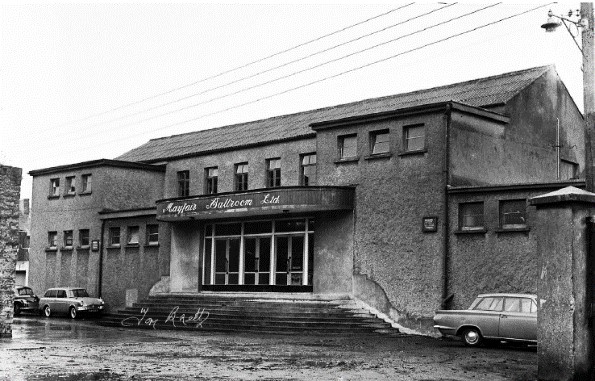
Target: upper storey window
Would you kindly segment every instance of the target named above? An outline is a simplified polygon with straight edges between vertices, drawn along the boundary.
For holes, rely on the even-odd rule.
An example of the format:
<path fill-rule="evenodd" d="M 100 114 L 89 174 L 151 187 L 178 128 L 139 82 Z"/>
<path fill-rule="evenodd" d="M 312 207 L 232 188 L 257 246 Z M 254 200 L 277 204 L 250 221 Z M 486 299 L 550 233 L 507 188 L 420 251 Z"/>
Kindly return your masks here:
<path fill-rule="evenodd" d="M 178 197 L 184 197 L 189 196 L 189 191 L 190 181 L 189 172 L 190 171 L 187 170 L 183 171 L 178 171 L 177 174 L 178 193 Z"/>
<path fill-rule="evenodd" d="M 304 186 L 315 185 L 316 183 L 316 153 L 310 154 L 305 154 L 301 156 L 300 167 L 300 184 Z"/>
<path fill-rule="evenodd" d="M 267 159 L 267 184 L 266 184 L 268 188 L 279 187 L 281 186 L 281 162 L 279 158 L 275 158 L 273 159 Z"/>
<path fill-rule="evenodd" d="M 370 149 L 371 155 L 376 155 L 380 154 L 389 153 L 390 150 L 389 131 L 387 128 L 386 130 L 374 131 L 370 132 Z"/>
<path fill-rule="evenodd" d="M 55 179 L 50 179 L 50 185 L 49 196 L 52 197 L 58 197 L 60 194 L 60 179 L 58 178 L 53 178 Z"/>
<path fill-rule="evenodd" d="M 235 165 L 235 191 L 244 191 L 248 189 L 248 163 L 239 163 Z"/>
<path fill-rule="evenodd" d="M 206 168 L 205 171 L 205 193 L 208 194 L 214 194 L 218 192 L 218 168 L 216 167 L 212 167 L 210 168 Z"/>
<path fill-rule="evenodd" d="M 407 152 L 417 151 L 421 151 L 425 149 L 425 125 L 412 125 L 410 126 L 405 126 L 403 130 L 403 140 L 404 150 Z"/>
<path fill-rule="evenodd" d="M 464 231 L 477 230 L 481 230 L 485 229 L 484 222 L 484 202 L 470 202 L 468 203 L 463 203 L 459 205 L 459 226 L 460 230 Z"/>
<path fill-rule="evenodd" d="M 338 143 L 339 159 L 346 159 L 353 158 L 357 157 L 357 134 L 352 134 L 350 135 L 344 135 L 338 137 Z"/>
<path fill-rule="evenodd" d="M 90 174 L 85 174 L 81 176 L 81 193 L 90 193 L 92 190 L 92 175 Z"/>
<path fill-rule="evenodd" d="M 68 176 L 70 177 L 66 177 L 66 181 L 65 192 L 66 195 L 75 195 L 76 191 L 76 178 L 73 176 Z"/>

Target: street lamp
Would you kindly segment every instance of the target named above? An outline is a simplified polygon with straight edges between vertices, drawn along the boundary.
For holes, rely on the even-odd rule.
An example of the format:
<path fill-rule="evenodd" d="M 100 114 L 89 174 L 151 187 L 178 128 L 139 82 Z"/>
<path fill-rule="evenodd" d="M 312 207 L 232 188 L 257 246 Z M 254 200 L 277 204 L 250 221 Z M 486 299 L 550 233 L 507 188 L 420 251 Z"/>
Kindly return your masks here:
<path fill-rule="evenodd" d="M 585 130 L 585 171 L 586 189 L 591 192 L 595 192 L 595 169 L 593 165 L 593 155 L 595 152 L 595 140 L 593 136 L 595 132 L 595 99 L 594 95 L 595 87 L 594 25 L 593 3 L 582 2 L 580 10 L 569 11 L 567 16 L 557 16 L 550 10 L 548 13 L 548 19 L 541 27 L 548 32 L 553 32 L 561 25 L 565 26 L 582 55 L 583 84 L 584 106 Z M 580 30 L 582 33 L 582 42 L 579 46 L 577 39 Z M 573 33 L 572 26 L 576 29 L 576 33 Z"/>

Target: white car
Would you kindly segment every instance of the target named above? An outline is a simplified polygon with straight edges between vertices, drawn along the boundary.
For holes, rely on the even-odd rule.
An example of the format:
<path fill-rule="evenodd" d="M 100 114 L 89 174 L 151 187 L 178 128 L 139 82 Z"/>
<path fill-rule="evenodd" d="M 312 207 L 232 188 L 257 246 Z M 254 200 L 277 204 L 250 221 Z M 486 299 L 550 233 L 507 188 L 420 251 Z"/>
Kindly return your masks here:
<path fill-rule="evenodd" d="M 49 317 L 54 314 L 67 314 L 73 319 L 77 318 L 80 313 L 101 313 L 104 309 L 104 301 L 100 298 L 90 297 L 84 288 L 74 287 L 59 287 L 48 289 L 39 301 L 39 307 L 40 311 L 44 316 Z"/>

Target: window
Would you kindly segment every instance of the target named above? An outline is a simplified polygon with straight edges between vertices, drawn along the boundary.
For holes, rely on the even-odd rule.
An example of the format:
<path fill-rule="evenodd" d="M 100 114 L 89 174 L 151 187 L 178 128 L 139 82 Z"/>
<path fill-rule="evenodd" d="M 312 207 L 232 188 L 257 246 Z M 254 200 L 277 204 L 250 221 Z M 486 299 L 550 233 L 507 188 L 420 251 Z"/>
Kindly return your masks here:
<path fill-rule="evenodd" d="M 60 194 L 60 180 L 59 178 L 55 178 L 50 180 L 50 196 L 54 197 L 58 197 Z"/>
<path fill-rule="evenodd" d="M 158 225 L 156 224 L 148 224 L 146 227 L 146 234 L 147 236 L 146 241 L 148 245 L 157 245 L 159 240 L 159 236 Z"/>
<path fill-rule="evenodd" d="M 460 230 L 484 230 L 484 207 L 483 202 L 474 202 L 472 203 L 466 203 L 460 204 L 459 209 L 459 224 Z"/>
<path fill-rule="evenodd" d="M 72 247 L 73 245 L 73 231 L 71 230 L 67 231 L 64 231 L 64 247 Z"/>
<path fill-rule="evenodd" d="M 481 299 L 474 309 L 476 310 L 493 311 L 500 311 L 502 310 L 503 302 L 503 298 L 499 297 L 487 297 Z"/>
<path fill-rule="evenodd" d="M 189 171 L 187 170 L 183 171 L 178 171 L 177 173 L 178 191 L 178 197 L 184 197 L 189 196 L 189 186 L 190 184 Z"/>
<path fill-rule="evenodd" d="M 339 159 L 346 159 L 353 158 L 357 157 L 357 134 L 341 136 L 339 136 L 338 139 Z"/>
<path fill-rule="evenodd" d="M 139 243 L 139 227 L 137 226 L 129 226 L 127 230 L 127 244 L 130 245 L 138 245 Z"/>
<path fill-rule="evenodd" d="M 55 231 L 52 231 L 48 232 L 48 247 L 52 249 L 56 249 L 57 247 L 57 232 Z"/>
<path fill-rule="evenodd" d="M 120 227 L 111 227 L 109 230 L 109 245 L 112 246 L 119 246 L 120 244 Z"/>
<path fill-rule="evenodd" d="M 511 229 L 526 228 L 526 200 L 507 200 L 505 201 L 500 201 L 500 227 L 503 229 Z"/>
<path fill-rule="evenodd" d="M 410 126 L 405 126 L 403 132 L 404 150 L 407 152 L 415 151 L 419 151 L 425 149 L 425 127 L 422 125 L 414 125 Z"/>
<path fill-rule="evenodd" d="M 81 178 L 81 193 L 90 193 L 92 189 L 92 175 L 90 174 L 83 174 Z"/>
<path fill-rule="evenodd" d="M 65 191 L 67 195 L 74 195 L 76 192 L 76 178 L 73 176 L 68 176 L 70 177 L 66 177 L 66 184 Z"/>
<path fill-rule="evenodd" d="M 300 165 L 300 185 L 305 186 L 316 185 L 316 153 L 311 154 L 305 154 L 301 156 Z"/>
<path fill-rule="evenodd" d="M 267 159 L 267 183 L 266 185 L 268 188 L 279 187 L 281 186 L 281 172 L 280 161 L 279 157 L 274 159 Z"/>
<path fill-rule="evenodd" d="M 389 130 L 383 130 L 379 131 L 374 131 L 370 132 L 370 149 L 371 155 L 375 155 L 380 154 L 387 153 L 390 151 Z"/>
<path fill-rule="evenodd" d="M 218 189 L 218 168 L 216 167 L 213 167 L 209 168 L 205 168 L 205 193 L 208 194 L 214 194 L 218 192 L 217 187 Z"/>
<path fill-rule="evenodd" d="M 235 191 L 244 191 L 248 189 L 248 163 L 239 163 L 235 165 Z"/>
<path fill-rule="evenodd" d="M 89 236 L 89 229 L 80 229 L 79 232 L 79 245 L 82 247 L 88 247 L 90 243 Z"/>
<path fill-rule="evenodd" d="M 569 180 L 578 178 L 578 164 L 576 163 L 565 160 L 561 159 L 563 160 L 560 160 L 560 169 L 559 180 Z"/>

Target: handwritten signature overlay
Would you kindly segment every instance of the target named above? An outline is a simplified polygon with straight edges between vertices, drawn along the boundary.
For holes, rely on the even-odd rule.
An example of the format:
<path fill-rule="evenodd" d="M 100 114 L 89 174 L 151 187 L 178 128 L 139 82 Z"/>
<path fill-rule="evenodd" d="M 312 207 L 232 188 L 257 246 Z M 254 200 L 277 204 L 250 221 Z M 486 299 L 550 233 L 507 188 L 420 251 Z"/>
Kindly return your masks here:
<path fill-rule="evenodd" d="M 209 318 L 209 312 L 204 309 L 198 308 L 195 314 L 191 316 L 186 316 L 186 314 L 178 315 L 179 306 L 175 306 L 170 312 L 168 316 L 162 324 L 170 324 L 174 327 L 183 326 L 188 326 L 196 328 L 203 328 L 202 324 Z M 125 318 L 121 321 L 121 325 L 125 327 L 138 326 L 150 326 L 155 330 L 160 323 L 160 320 L 149 317 L 147 317 L 150 308 L 141 308 L 140 312 L 141 316 L 130 316 Z"/>

